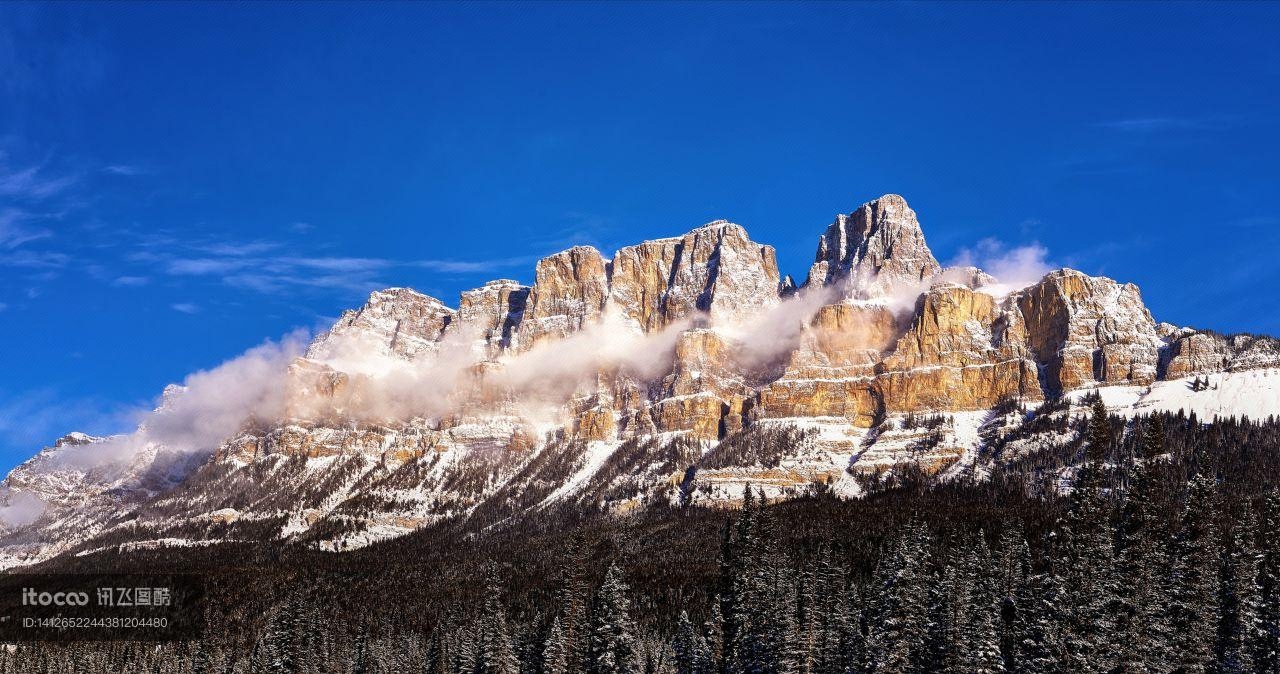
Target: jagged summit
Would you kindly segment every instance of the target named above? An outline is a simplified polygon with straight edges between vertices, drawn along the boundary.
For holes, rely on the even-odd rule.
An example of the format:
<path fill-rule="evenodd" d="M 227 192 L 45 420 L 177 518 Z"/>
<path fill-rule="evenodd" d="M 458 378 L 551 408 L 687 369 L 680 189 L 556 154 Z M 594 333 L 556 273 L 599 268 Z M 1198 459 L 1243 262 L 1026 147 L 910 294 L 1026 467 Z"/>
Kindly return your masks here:
<path fill-rule="evenodd" d="M 815 260 L 805 285 L 828 285 L 847 281 L 866 296 L 887 295 L 918 286 L 942 270 L 927 245 L 916 214 L 900 195 L 888 194 L 863 205 L 848 215 L 839 215 L 820 238 Z"/>

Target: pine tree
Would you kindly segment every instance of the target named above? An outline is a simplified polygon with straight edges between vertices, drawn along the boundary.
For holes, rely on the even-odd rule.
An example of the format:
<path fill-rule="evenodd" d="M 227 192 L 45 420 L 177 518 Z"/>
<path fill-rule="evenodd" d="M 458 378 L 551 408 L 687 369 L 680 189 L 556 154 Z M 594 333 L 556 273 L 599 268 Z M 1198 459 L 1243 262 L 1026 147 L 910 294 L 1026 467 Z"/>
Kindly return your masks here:
<path fill-rule="evenodd" d="M 1224 552 L 1219 595 L 1222 616 L 1219 629 L 1218 671 L 1224 674 L 1243 674 L 1255 671 L 1254 645 L 1262 628 L 1260 620 L 1260 596 L 1258 584 L 1259 560 L 1260 556 L 1252 537 L 1257 529 L 1252 510 L 1246 501 L 1236 525 L 1232 530 L 1230 544 Z"/>
<path fill-rule="evenodd" d="M 925 577 L 927 566 L 927 531 L 924 525 L 914 521 L 907 526 L 890 553 L 882 559 L 875 576 L 875 596 L 869 621 L 870 631 L 867 637 L 868 670 L 877 674 L 904 674 L 917 671 L 918 664 L 926 659 L 925 646 L 927 631 L 927 586 Z"/>
<path fill-rule="evenodd" d="M 630 674 L 636 670 L 636 636 L 630 613 L 630 602 L 627 596 L 629 589 L 623 579 L 621 568 L 615 563 L 610 565 L 602 585 L 597 593 L 593 614 L 593 627 L 591 637 L 591 652 L 594 674 Z"/>
<path fill-rule="evenodd" d="M 519 665 L 507 623 L 506 614 L 502 601 L 502 583 L 496 567 L 491 565 L 487 570 L 485 593 L 481 614 L 478 619 L 474 669 L 476 674 L 519 674 Z"/>
<path fill-rule="evenodd" d="M 712 613 L 704 624 L 703 631 L 703 639 L 705 646 L 700 661 L 699 670 L 704 674 L 709 674 L 722 671 L 725 663 L 724 654 L 724 623 L 721 613 L 719 597 L 712 601 Z"/>
<path fill-rule="evenodd" d="M 542 674 L 566 674 L 570 671 L 569 666 L 569 647 L 559 617 L 555 617 L 549 630 L 542 655 L 543 665 Z"/>
<path fill-rule="evenodd" d="M 588 613 L 589 591 L 587 584 L 581 575 L 581 562 L 585 554 L 585 544 L 580 535 L 576 535 L 571 540 L 565 553 L 565 571 L 557 592 L 560 625 L 563 633 L 566 665 L 570 671 L 580 671 L 586 667 L 590 625 Z"/>
<path fill-rule="evenodd" d="M 1252 640 L 1254 665 L 1259 674 L 1280 674 L 1280 544 L 1275 543 L 1280 540 L 1280 490 L 1273 488 L 1267 495 L 1262 514 L 1257 523 L 1253 539 L 1263 544 L 1259 560 L 1258 577 L 1258 624 Z"/>
<path fill-rule="evenodd" d="M 675 633 L 672 644 L 675 663 L 675 670 L 677 674 L 699 674 L 699 666 L 703 657 L 701 651 L 703 646 L 700 642 L 701 638 L 698 634 L 686 611 L 682 610 L 678 619 Z"/>
<path fill-rule="evenodd" d="M 1064 526 L 1060 527 L 1060 568 L 1064 569 L 1067 593 L 1063 598 L 1063 636 L 1068 666 L 1082 672 L 1109 671 L 1116 650 L 1111 640 L 1115 633 L 1115 624 L 1121 608 L 1115 570 L 1108 504 L 1103 495 L 1104 460 L 1111 446 L 1110 419 L 1100 397 L 1094 397 L 1086 434 L 1087 440 L 1085 460 L 1077 473 Z"/>
<path fill-rule="evenodd" d="M 1166 609 L 1169 602 L 1164 589 L 1164 571 L 1169 567 L 1162 542 L 1168 537 L 1159 517 L 1157 463 L 1165 452 L 1165 434 L 1161 416 L 1153 415 L 1142 426 L 1143 433 L 1139 447 L 1128 468 L 1130 477 L 1118 537 L 1117 570 L 1120 606 L 1117 615 L 1115 651 L 1118 657 L 1118 665 L 1128 671 L 1166 671 L 1172 668 L 1167 646 L 1171 641 Z"/>
<path fill-rule="evenodd" d="M 1019 588 L 1026 584 L 1031 570 L 1031 553 L 1020 522 L 1015 521 L 1006 525 L 1000 539 L 1000 559 L 996 576 L 998 582 L 1001 621 L 1000 650 L 1007 671 L 1019 671 L 1019 644 L 1026 629 L 1026 618 L 1017 599 Z"/>
<path fill-rule="evenodd" d="M 1189 674 L 1198 674 L 1211 670 L 1219 616 L 1217 588 L 1218 572 L 1218 547 L 1216 525 L 1215 483 L 1202 466 L 1190 483 L 1188 496 L 1183 511 L 1181 529 L 1177 538 L 1170 602 L 1171 628 L 1178 638 L 1175 651 L 1176 665 Z"/>
<path fill-rule="evenodd" d="M 965 596 L 961 600 L 966 602 L 968 622 L 961 626 L 960 634 L 965 647 L 965 656 L 962 660 L 964 671 L 976 674 L 992 674 L 1005 671 L 1000 649 L 1000 604 L 989 550 L 981 532 L 972 546 L 976 552 L 969 576 Z"/>
<path fill-rule="evenodd" d="M 1064 609 L 1065 597 L 1061 577 L 1055 573 L 1051 561 L 1058 558 L 1052 548 L 1054 537 L 1050 535 L 1046 552 L 1046 560 L 1041 571 L 1030 573 L 1026 584 L 1020 588 L 1016 600 L 1023 623 L 1018 650 L 1019 671 L 1029 674 L 1052 674 L 1065 671 L 1064 666 L 1067 651 L 1062 632 L 1065 621 Z"/>

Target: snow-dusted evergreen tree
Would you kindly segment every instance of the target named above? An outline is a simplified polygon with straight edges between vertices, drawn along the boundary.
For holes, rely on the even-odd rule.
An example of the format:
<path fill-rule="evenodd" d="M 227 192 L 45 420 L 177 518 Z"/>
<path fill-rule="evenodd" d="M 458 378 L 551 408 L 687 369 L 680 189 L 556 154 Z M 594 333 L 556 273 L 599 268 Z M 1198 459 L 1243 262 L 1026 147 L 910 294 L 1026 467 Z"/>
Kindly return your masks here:
<path fill-rule="evenodd" d="M 1223 555 L 1219 597 L 1221 613 L 1218 635 L 1218 671 L 1222 674 L 1242 674 L 1255 672 L 1254 646 L 1261 629 L 1259 612 L 1260 596 L 1258 585 L 1259 553 L 1253 539 L 1256 528 L 1256 521 L 1251 508 L 1245 502 L 1240 516 L 1231 531 L 1230 542 Z"/>
<path fill-rule="evenodd" d="M 569 671 L 582 671 L 587 665 L 590 626 L 589 621 L 589 588 L 581 573 L 581 560 L 584 554 L 585 542 L 579 537 L 573 537 L 565 553 L 567 562 L 564 573 L 557 591 L 558 616 L 563 636 L 566 666 Z"/>
<path fill-rule="evenodd" d="M 591 648 L 592 674 L 631 674 L 636 671 L 637 661 L 635 628 L 630 614 L 630 601 L 627 595 L 629 589 L 624 580 L 621 568 L 614 562 L 609 568 L 603 583 L 597 593 L 592 616 Z"/>
<path fill-rule="evenodd" d="M 559 617 L 555 617 L 549 629 L 542 655 L 542 674 L 566 674 L 570 671 L 569 666 L 569 650 L 567 640 Z"/>
<path fill-rule="evenodd" d="M 944 566 L 939 574 L 931 574 L 928 578 L 928 600 L 929 604 L 926 643 L 927 660 L 921 665 L 925 670 L 943 673 L 961 671 L 960 626 L 968 619 L 966 613 L 969 604 L 961 599 L 967 594 L 966 569 L 970 560 L 968 547 L 953 545 L 953 555 Z"/>
<path fill-rule="evenodd" d="M 783 645 L 783 671 L 795 674 L 813 674 L 817 665 L 822 636 L 821 609 L 819 604 L 817 572 L 811 563 L 795 577 L 791 606 L 792 612 L 789 629 Z"/>
<path fill-rule="evenodd" d="M 1068 666 L 1080 672 L 1107 672 L 1113 667 L 1116 617 L 1120 610 L 1120 594 L 1115 573 L 1114 550 L 1109 523 L 1109 502 L 1103 488 L 1106 474 L 1105 460 L 1111 448 L 1111 427 L 1108 413 L 1100 397 L 1094 397 L 1086 431 L 1085 460 L 1076 472 L 1066 520 L 1060 529 L 1062 558 L 1058 567 L 1064 571 L 1064 588 L 1068 591 L 1063 606 L 1063 634 Z"/>
<path fill-rule="evenodd" d="M 1020 671 L 1029 674 L 1049 674 L 1063 671 L 1063 664 L 1066 659 L 1066 648 L 1062 632 L 1065 621 L 1065 612 L 1063 606 L 1066 601 L 1061 577 L 1055 573 L 1051 562 L 1063 557 L 1054 553 L 1055 537 L 1051 534 L 1047 545 L 1046 558 L 1040 571 L 1030 573 L 1026 583 L 1019 589 L 1016 601 L 1023 625 L 1020 636 L 1017 657 Z"/>
<path fill-rule="evenodd" d="M 1211 670 L 1220 614 L 1218 602 L 1218 582 L 1219 559 L 1216 514 L 1215 480 L 1202 465 L 1190 484 L 1177 540 L 1170 600 L 1171 628 L 1178 638 L 1174 648 L 1175 665 L 1189 674 L 1198 674 Z"/>
<path fill-rule="evenodd" d="M 966 603 L 967 621 L 959 626 L 960 642 L 963 649 L 962 670 L 975 674 L 994 674 L 1005 670 L 1000 648 L 1000 601 L 990 553 L 983 536 L 980 532 L 973 544 L 972 566 L 967 574 L 965 596 L 960 599 Z"/>
<path fill-rule="evenodd" d="M 502 600 L 502 582 L 496 566 L 491 565 L 486 572 L 485 591 L 481 612 L 477 619 L 475 645 L 474 674 L 519 674 L 519 665 L 510 631 L 508 627 L 505 607 Z"/>
<path fill-rule="evenodd" d="M 759 548 L 757 524 L 759 513 L 752 488 L 749 483 L 744 489 L 742 508 L 733 526 L 724 528 L 720 558 L 720 587 L 719 598 L 722 623 L 722 661 L 727 672 L 742 658 L 741 649 L 750 636 L 745 633 L 751 618 L 747 605 L 756 561 L 754 554 Z"/>
<path fill-rule="evenodd" d="M 255 659 L 255 666 L 259 671 L 278 673 L 303 672 L 300 654 L 299 631 L 300 606 L 296 597 L 292 596 L 274 611 L 268 619 L 266 628 L 256 648 Z"/>
<path fill-rule="evenodd" d="M 995 574 L 999 596 L 1000 632 L 1000 650 L 1007 671 L 1019 671 L 1018 661 L 1019 644 L 1026 628 L 1025 617 L 1018 602 L 1018 590 L 1026 584 L 1031 570 L 1031 553 L 1020 522 L 1015 521 L 1005 525 L 1000 538 L 999 549 L 1000 555 Z"/>
<path fill-rule="evenodd" d="M 671 645 L 661 638 L 645 638 L 640 640 L 638 648 L 641 669 L 639 671 L 643 674 L 676 674 L 675 659 Z"/>
<path fill-rule="evenodd" d="M 914 521 L 908 525 L 891 550 L 880 562 L 874 578 L 874 597 L 868 622 L 867 651 L 867 671 L 879 674 L 904 674 L 917 671 L 920 665 L 926 658 L 926 646 L 928 604 L 927 571 L 927 549 L 928 533 L 924 524 Z"/>
<path fill-rule="evenodd" d="M 1259 600 L 1257 633 L 1254 638 L 1254 665 L 1260 674 L 1280 674 L 1280 547 L 1277 543 L 1280 539 L 1280 491 L 1274 489 L 1268 494 L 1254 540 L 1263 543 L 1263 549 L 1259 560 L 1258 579 Z"/>
<path fill-rule="evenodd" d="M 1166 450 L 1163 422 L 1161 416 L 1154 416 L 1143 422 L 1141 441 L 1127 468 L 1128 486 L 1118 533 L 1117 574 L 1122 580 L 1118 588 L 1120 602 L 1115 629 L 1117 664 L 1127 671 L 1170 671 L 1173 667 L 1169 654 L 1170 632 L 1167 608 L 1166 578 L 1169 562 L 1165 545 L 1169 535 L 1158 512 L 1159 482 L 1158 466 Z"/>
<path fill-rule="evenodd" d="M 698 662 L 697 669 L 704 674 L 719 672 L 724 661 L 724 651 L 723 620 L 721 615 L 719 598 L 715 597 L 711 604 L 711 614 L 703 625 L 702 637 L 704 645 L 701 657 Z"/>
<path fill-rule="evenodd" d="M 698 632 L 687 612 L 682 610 L 678 619 L 674 636 L 672 642 L 672 649 L 674 660 L 675 674 L 712 674 L 709 670 L 703 669 L 708 658 L 705 640 Z"/>

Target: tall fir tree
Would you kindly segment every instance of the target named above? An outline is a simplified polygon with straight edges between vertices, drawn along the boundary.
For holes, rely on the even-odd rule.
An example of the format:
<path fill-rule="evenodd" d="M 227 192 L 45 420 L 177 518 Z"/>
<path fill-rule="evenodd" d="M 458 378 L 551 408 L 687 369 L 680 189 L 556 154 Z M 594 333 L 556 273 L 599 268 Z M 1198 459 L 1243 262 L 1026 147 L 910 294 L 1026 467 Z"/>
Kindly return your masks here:
<path fill-rule="evenodd" d="M 475 674 L 519 674 L 519 664 L 511 634 L 508 627 L 505 607 L 502 600 L 502 590 L 503 586 L 497 567 L 491 564 L 487 570 L 485 591 L 481 613 L 478 617 L 474 670 Z"/>
<path fill-rule="evenodd" d="M 1253 538 L 1256 530 L 1256 519 L 1247 501 L 1231 532 L 1229 545 L 1223 551 L 1219 596 L 1221 619 L 1219 624 L 1217 656 L 1218 662 L 1217 671 L 1223 674 L 1245 674 L 1255 672 L 1254 646 L 1261 633 L 1259 578 L 1259 563 L 1260 555 Z"/>
<path fill-rule="evenodd" d="M 632 622 L 630 601 L 627 595 L 629 589 L 624 580 L 621 568 L 615 562 L 609 567 L 603 583 L 597 593 L 593 611 L 591 643 L 592 674 L 631 674 L 636 671 L 637 661 L 635 628 Z"/>
<path fill-rule="evenodd" d="M 1254 665 L 1260 674 L 1280 674 L 1280 544 L 1280 491 L 1273 488 L 1267 495 L 1262 515 L 1259 519 L 1254 540 L 1264 544 L 1259 560 L 1258 579 L 1258 625 L 1253 639 Z"/>
<path fill-rule="evenodd" d="M 555 617 L 549 629 L 542 655 L 542 674 L 568 674 L 570 670 L 568 643 L 559 617 Z"/>
<path fill-rule="evenodd" d="M 927 632 L 927 547 L 928 535 L 925 525 L 913 520 L 900 536 L 889 553 L 881 560 L 874 578 L 874 600 L 868 622 L 870 630 L 867 636 L 867 669 L 874 674 L 906 674 L 919 671 L 927 656 L 925 651 Z"/>
<path fill-rule="evenodd" d="M 1190 483 L 1182 515 L 1181 528 L 1176 539 L 1176 553 L 1171 581 L 1170 612 L 1171 629 L 1178 637 L 1174 651 L 1175 665 L 1188 674 L 1198 674 L 1211 671 L 1220 615 L 1217 589 L 1219 562 L 1215 481 L 1202 464 Z"/>

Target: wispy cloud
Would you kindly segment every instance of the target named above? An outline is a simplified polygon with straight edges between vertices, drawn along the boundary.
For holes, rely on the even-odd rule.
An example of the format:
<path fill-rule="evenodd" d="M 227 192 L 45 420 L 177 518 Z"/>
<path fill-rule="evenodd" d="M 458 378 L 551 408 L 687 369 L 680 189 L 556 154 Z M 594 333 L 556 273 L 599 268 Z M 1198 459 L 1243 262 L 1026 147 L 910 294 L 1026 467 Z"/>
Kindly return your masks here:
<path fill-rule="evenodd" d="M 1164 116 L 1151 116 L 1112 120 L 1100 123 L 1098 126 L 1124 132 L 1147 133 L 1180 130 L 1216 128 L 1222 125 L 1222 121 L 1202 118 L 1195 118 Z"/>
<path fill-rule="evenodd" d="M 398 270 L 423 269 L 442 274 L 482 274 L 531 263 L 534 258 L 526 256 L 485 260 L 413 259 L 404 260 L 378 257 L 334 256 L 298 254 L 297 249 L 275 241 L 235 242 L 185 241 L 162 235 L 147 235 L 128 259 L 136 263 L 144 263 L 170 277 L 217 279 L 226 285 L 265 294 L 279 294 L 302 288 L 365 292 L 388 284 L 382 279 Z"/>
<path fill-rule="evenodd" d="M 0 437 L 4 438 L 3 443 L 29 451 L 33 447 L 51 444 L 57 437 L 70 431 L 81 430 L 97 433 L 114 433 L 124 431 L 134 425 L 139 411 L 138 407 L 109 403 L 99 399 L 70 397 L 51 386 L 37 389 L 18 392 L 0 390 Z"/>
<path fill-rule="evenodd" d="M 0 163 L 0 195 L 12 198 L 31 201 L 39 201 L 49 198 L 65 191 L 79 180 L 79 176 L 75 174 L 50 174 L 45 164 L 38 164 L 19 169 L 11 169 L 2 163 Z M 0 155 L 0 162 L 4 160 Z"/>
<path fill-rule="evenodd" d="M 71 260 L 71 256 L 65 253 L 50 251 L 35 251 L 20 249 L 9 252 L 0 252 L 0 266 L 5 266 L 29 269 L 41 269 L 46 270 L 65 268 Z"/>
<path fill-rule="evenodd" d="M 45 228 L 33 227 L 26 224 L 37 218 L 32 214 L 16 208 L 11 208 L 0 211 L 0 248 L 13 249 L 28 243 L 52 236 L 52 232 Z"/>
<path fill-rule="evenodd" d="M 1048 261 L 1048 249 L 1038 243 L 1019 246 L 1010 246 L 994 238 L 987 238 L 980 241 L 973 247 L 961 249 L 949 266 L 965 267 L 973 266 L 981 269 L 997 279 L 997 289 L 1009 291 L 1019 289 L 1037 281 L 1056 266 Z"/>
<path fill-rule="evenodd" d="M 129 177 L 142 175 L 147 172 L 140 167 L 126 164 L 114 164 L 103 167 L 103 172 L 108 174 Z"/>
<path fill-rule="evenodd" d="M 147 285 L 151 279 L 144 276 L 119 276 L 111 281 L 111 285 L 115 287 L 137 287 Z"/>
<path fill-rule="evenodd" d="M 175 303 L 170 305 L 172 309 L 181 313 L 190 314 L 195 314 L 200 312 L 201 308 L 197 305 L 193 303 Z"/>

